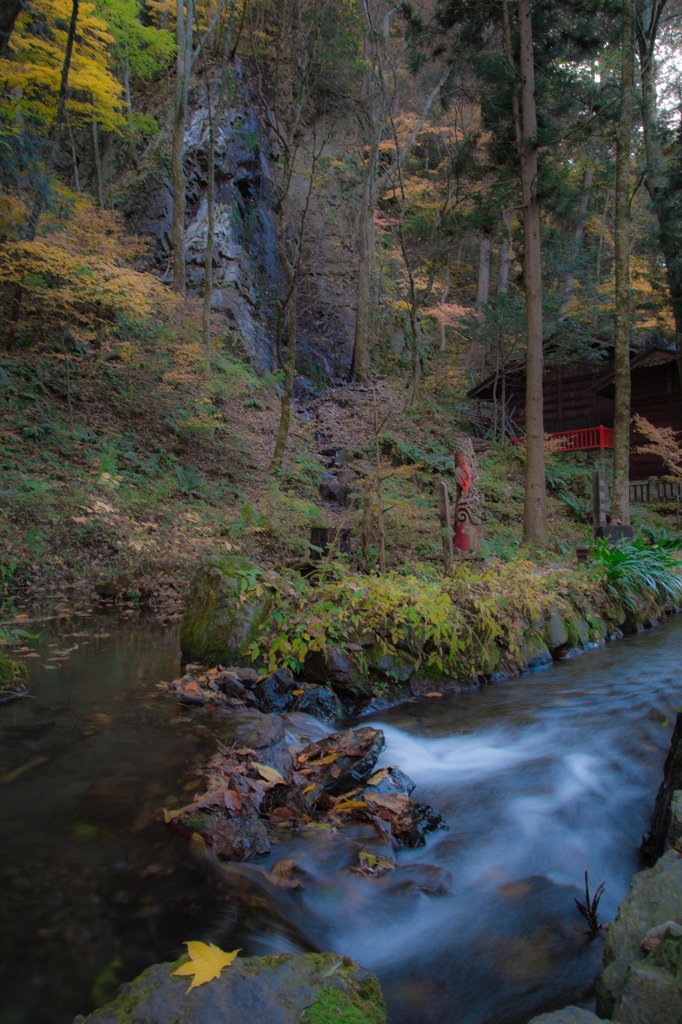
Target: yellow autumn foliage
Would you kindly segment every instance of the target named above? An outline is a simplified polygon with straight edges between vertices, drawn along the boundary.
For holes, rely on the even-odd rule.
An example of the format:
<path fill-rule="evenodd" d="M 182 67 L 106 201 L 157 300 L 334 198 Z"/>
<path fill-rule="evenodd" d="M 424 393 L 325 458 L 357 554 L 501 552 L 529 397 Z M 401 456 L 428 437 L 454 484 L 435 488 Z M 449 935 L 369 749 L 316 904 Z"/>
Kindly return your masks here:
<path fill-rule="evenodd" d="M 29 324 L 34 338 L 47 334 L 56 326 L 67 325 L 71 331 L 84 337 L 102 324 L 115 322 L 120 315 L 136 321 L 159 313 L 169 315 L 177 299 L 152 275 L 134 270 L 126 263 L 143 250 L 142 240 L 125 236 L 120 218 L 114 212 L 97 210 L 87 203 L 61 232 L 31 241 L 7 240 L 0 251 L 0 290 L 8 296 L 19 288 L 21 292 L 21 326 L 24 331 Z"/>
<path fill-rule="evenodd" d="M 9 56 L 0 60 L 0 84 L 5 94 L 4 107 L 10 123 L 19 131 L 23 117 L 29 116 L 49 124 L 55 117 L 63 62 L 72 8 L 70 0 L 34 0 L 19 17 L 11 39 Z M 104 130 L 117 131 L 124 125 L 122 88 L 109 66 L 109 49 L 113 39 L 105 22 L 96 15 L 94 3 L 81 3 L 69 79 L 69 95 L 67 109 L 74 122 L 88 121 L 95 117 Z"/>

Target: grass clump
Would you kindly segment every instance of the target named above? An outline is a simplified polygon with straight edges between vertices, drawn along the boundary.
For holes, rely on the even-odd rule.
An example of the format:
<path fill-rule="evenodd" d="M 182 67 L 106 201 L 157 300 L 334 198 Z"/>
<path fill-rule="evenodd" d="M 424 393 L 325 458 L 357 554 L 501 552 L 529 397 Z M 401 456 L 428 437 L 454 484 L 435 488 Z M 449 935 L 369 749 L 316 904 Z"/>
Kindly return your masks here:
<path fill-rule="evenodd" d="M 642 539 L 626 540 L 613 544 L 604 539 L 592 543 L 592 573 L 607 595 L 630 610 L 636 610 L 639 597 L 649 596 L 666 603 L 679 604 L 682 600 L 682 560 L 678 559 L 677 551 L 669 546 L 646 545 Z"/>

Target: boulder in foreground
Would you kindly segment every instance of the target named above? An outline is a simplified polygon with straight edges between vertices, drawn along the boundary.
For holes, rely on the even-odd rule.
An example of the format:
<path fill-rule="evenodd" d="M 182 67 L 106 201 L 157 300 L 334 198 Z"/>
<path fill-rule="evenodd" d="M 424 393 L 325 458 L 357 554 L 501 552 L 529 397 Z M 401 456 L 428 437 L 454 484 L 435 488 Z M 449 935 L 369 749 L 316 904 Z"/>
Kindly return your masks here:
<path fill-rule="evenodd" d="M 188 991 L 188 978 L 172 975 L 178 964 L 158 964 L 149 968 L 130 984 L 124 986 L 115 1000 L 87 1017 L 78 1016 L 73 1024 L 169 1024 L 176 1021 L 190 1021 L 194 1024 L 313 1024 L 337 1021 L 341 1024 L 386 1024 L 386 1011 L 379 983 L 374 975 L 348 958 L 326 953 L 239 958 L 216 979 Z"/>

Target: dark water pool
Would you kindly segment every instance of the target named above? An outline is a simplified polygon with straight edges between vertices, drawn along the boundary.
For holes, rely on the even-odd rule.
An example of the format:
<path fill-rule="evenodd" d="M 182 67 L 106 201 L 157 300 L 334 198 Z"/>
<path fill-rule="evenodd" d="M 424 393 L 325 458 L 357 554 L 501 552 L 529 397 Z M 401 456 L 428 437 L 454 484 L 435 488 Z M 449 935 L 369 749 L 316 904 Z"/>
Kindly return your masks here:
<path fill-rule="evenodd" d="M 379 973 L 395 1024 L 524 1024 L 533 1014 L 569 1001 L 589 1003 L 600 954 L 599 943 L 588 943 L 573 904 L 587 869 L 593 886 L 604 879 L 603 918 L 611 917 L 638 865 L 637 847 L 648 822 L 676 709 L 682 702 L 682 618 L 651 631 L 502 685 L 452 698 L 418 700 L 373 717 L 388 738 L 382 764 L 399 764 L 418 784 L 414 796 L 438 808 L 450 829 L 435 834 L 425 848 L 399 854 L 400 872 L 371 880 L 348 872 L 359 850 L 373 841 L 360 827 L 344 842 L 329 833 L 286 837 L 258 866 L 216 866 L 172 835 L 154 817 L 158 809 L 191 799 L 194 765 L 231 731 L 231 721 L 199 711 L 181 712 L 156 685 L 180 670 L 175 632 L 130 619 L 47 624 L 32 667 L 32 698 L 0 709 L 0 1023 L 67 1024 L 151 962 L 177 956 L 185 939 L 204 938 L 255 953 L 312 948 L 332 949 L 354 957 Z M 302 889 L 281 889 L 268 873 L 283 858 L 294 861 Z M 321 727 L 301 715 L 288 722 L 293 735 L 314 735 Z M 427 896 L 424 878 L 448 879 L 449 893 Z"/>

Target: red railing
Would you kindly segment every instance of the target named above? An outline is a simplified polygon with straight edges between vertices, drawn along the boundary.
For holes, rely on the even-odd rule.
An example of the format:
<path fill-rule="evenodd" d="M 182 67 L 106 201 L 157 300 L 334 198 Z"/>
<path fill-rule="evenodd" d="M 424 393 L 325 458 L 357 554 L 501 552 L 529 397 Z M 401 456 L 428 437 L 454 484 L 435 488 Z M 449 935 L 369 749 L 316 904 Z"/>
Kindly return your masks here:
<path fill-rule="evenodd" d="M 552 451 L 567 452 L 597 449 L 601 450 L 613 448 L 613 429 L 599 425 L 595 427 L 561 431 L 545 434 L 546 442 L 551 442 Z M 515 446 L 525 443 L 525 437 L 510 438 L 510 443 Z"/>

